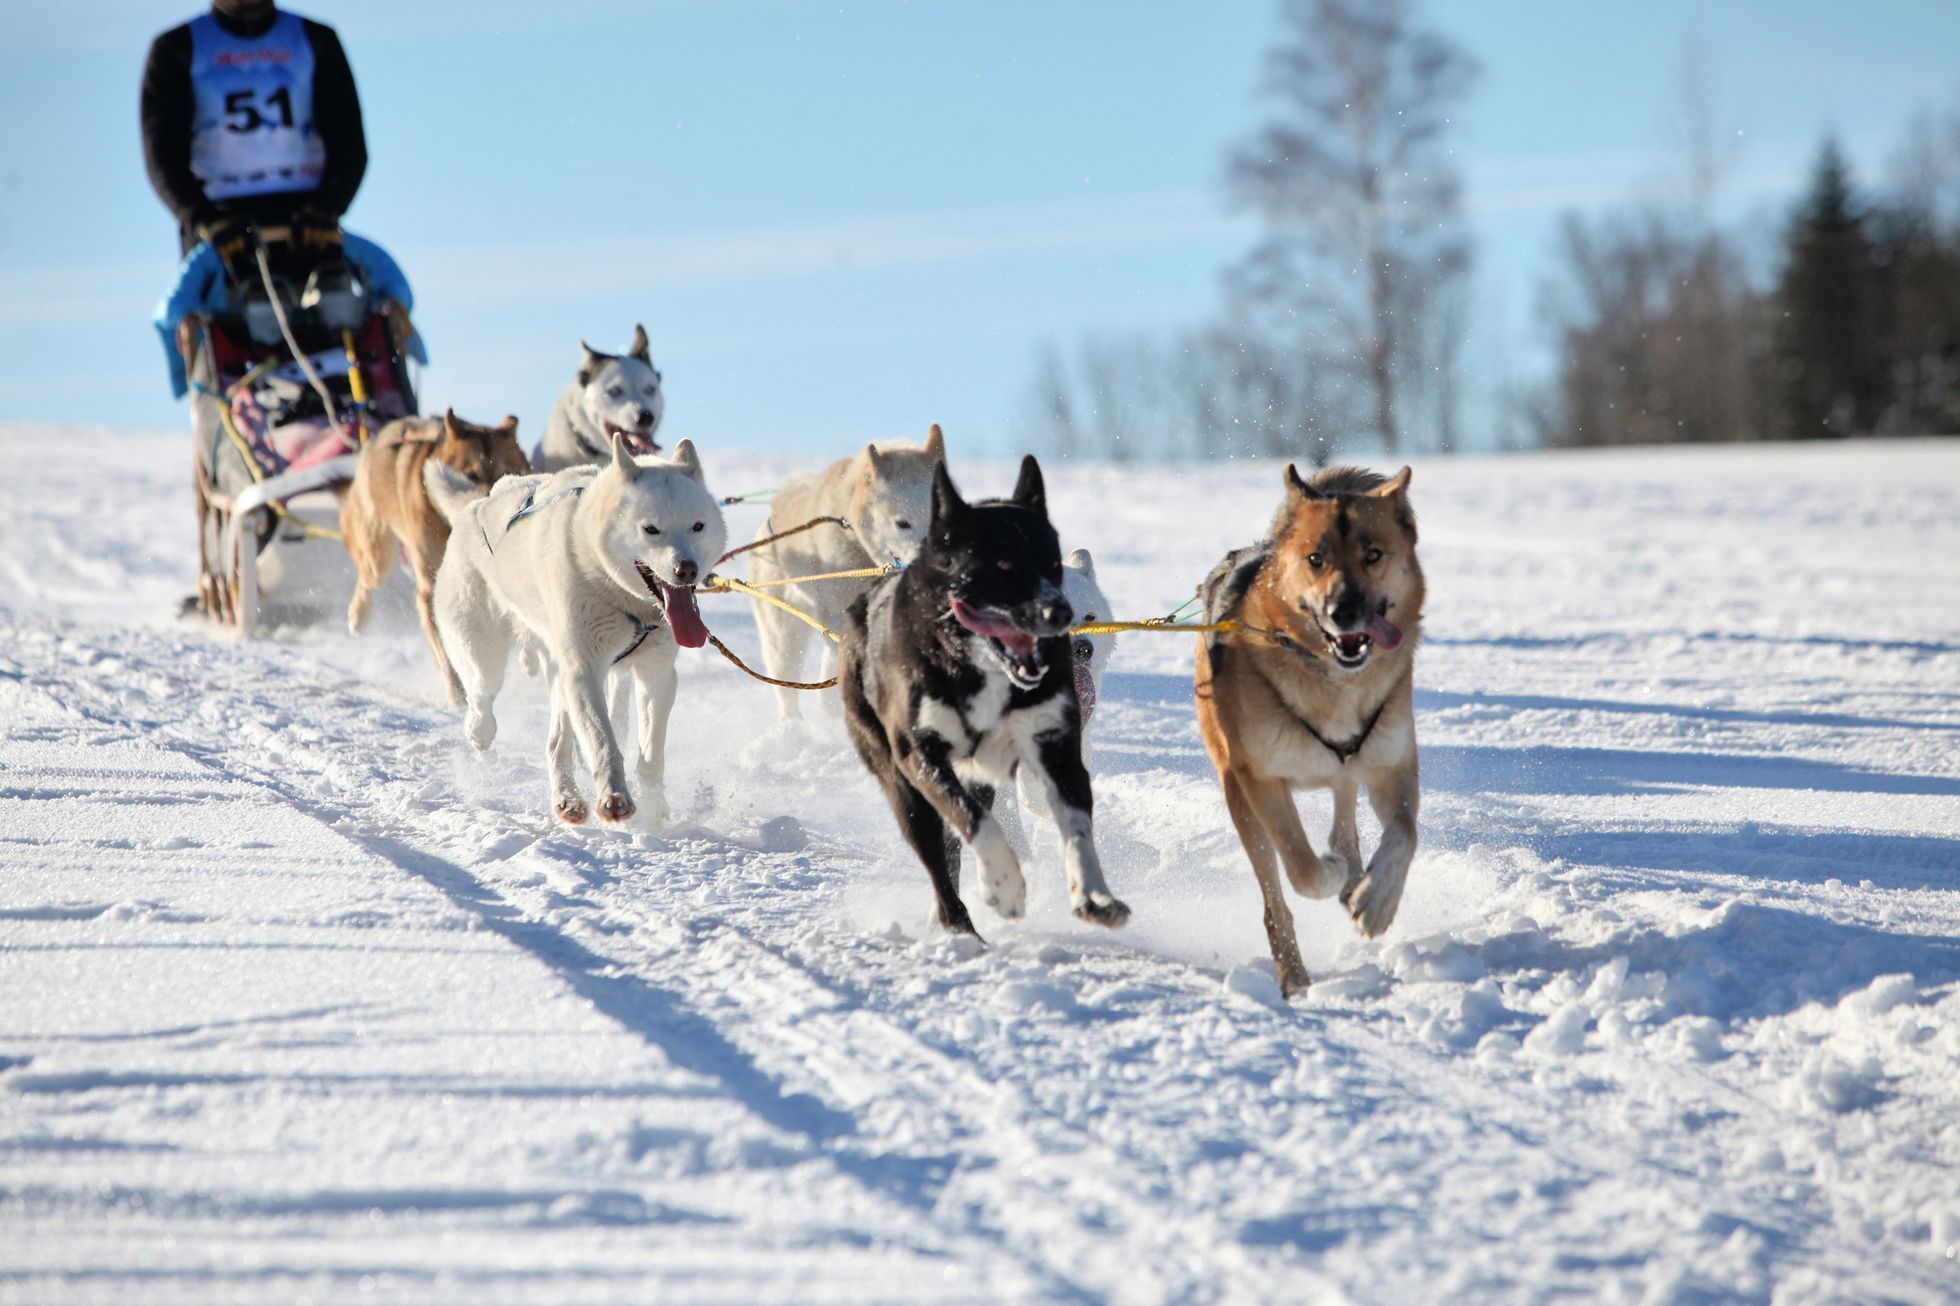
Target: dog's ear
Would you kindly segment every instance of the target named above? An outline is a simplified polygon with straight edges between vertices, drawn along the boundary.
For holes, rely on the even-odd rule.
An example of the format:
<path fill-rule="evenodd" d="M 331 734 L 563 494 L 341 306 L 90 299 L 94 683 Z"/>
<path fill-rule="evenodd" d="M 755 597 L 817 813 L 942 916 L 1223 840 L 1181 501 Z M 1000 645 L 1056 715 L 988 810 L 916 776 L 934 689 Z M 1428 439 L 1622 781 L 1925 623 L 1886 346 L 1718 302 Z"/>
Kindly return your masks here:
<path fill-rule="evenodd" d="M 649 340 L 643 326 L 636 323 L 634 335 L 626 355 L 651 365 Z"/>
<path fill-rule="evenodd" d="M 600 368 L 614 357 L 596 350 L 581 340 L 582 360 L 577 376 L 578 384 L 582 386 L 589 384 Z"/>
<path fill-rule="evenodd" d="M 1405 464 L 1393 478 L 1368 493 L 1371 497 L 1385 498 L 1390 501 L 1392 513 L 1413 544 L 1418 538 L 1415 518 L 1407 497 L 1407 491 L 1411 478 L 1411 468 Z"/>
<path fill-rule="evenodd" d="M 882 455 L 874 443 L 869 443 L 865 446 L 864 455 L 867 466 L 875 477 L 882 469 Z"/>
<path fill-rule="evenodd" d="M 613 466 L 626 481 L 634 481 L 643 470 L 628 450 L 624 433 L 612 435 Z"/>
<path fill-rule="evenodd" d="M 1286 468 L 1285 479 L 1289 493 L 1305 500 L 1316 500 L 1327 497 L 1301 477 L 1295 464 L 1289 463 Z"/>
<path fill-rule="evenodd" d="M 930 426 L 923 448 L 924 452 L 937 461 L 944 462 L 946 457 L 942 430 L 936 422 Z"/>
<path fill-rule="evenodd" d="M 466 433 L 461 429 L 462 425 L 454 412 L 453 407 L 445 408 L 443 422 L 446 436 L 452 440 L 462 440 Z"/>
<path fill-rule="evenodd" d="M 519 425 L 519 418 L 515 415 L 507 415 L 501 424 L 501 429 L 515 435 Z"/>
<path fill-rule="evenodd" d="M 674 447 L 670 456 L 671 461 L 688 476 L 698 482 L 703 482 L 703 470 L 697 451 L 689 439 L 683 438 Z"/>
<path fill-rule="evenodd" d="M 932 488 L 932 519 L 933 535 L 942 535 L 967 512 L 967 505 L 956 489 L 944 462 L 935 463 Z"/>
<path fill-rule="evenodd" d="M 1067 566 L 1079 571 L 1092 580 L 1095 576 L 1095 572 L 1093 560 L 1088 550 L 1078 547 L 1070 552 L 1065 560 Z"/>
<path fill-rule="evenodd" d="M 1369 497 L 1390 498 L 1406 494 L 1411 479 L 1412 469 L 1405 464 L 1395 475 L 1383 484 L 1367 492 Z"/>
<path fill-rule="evenodd" d="M 1011 497 L 1015 503 L 1046 515 L 1045 488 L 1041 471 L 1034 455 L 1026 454 L 1022 460 L 1015 488 Z"/>

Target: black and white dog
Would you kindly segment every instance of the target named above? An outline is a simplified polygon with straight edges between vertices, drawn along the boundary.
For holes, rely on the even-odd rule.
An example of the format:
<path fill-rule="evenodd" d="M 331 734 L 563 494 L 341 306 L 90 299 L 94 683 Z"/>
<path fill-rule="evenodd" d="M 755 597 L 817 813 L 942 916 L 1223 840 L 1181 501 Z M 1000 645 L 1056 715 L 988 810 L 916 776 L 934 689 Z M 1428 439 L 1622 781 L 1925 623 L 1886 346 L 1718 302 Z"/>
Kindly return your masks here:
<path fill-rule="evenodd" d="M 1081 716 L 1069 636 L 1072 611 L 1063 591 L 1063 567 L 1056 533 L 1049 523 L 1040 468 L 1027 456 L 1011 499 L 965 503 L 940 462 L 934 473 L 931 520 L 925 542 L 909 568 L 879 581 L 848 611 L 840 654 L 840 677 L 850 734 L 862 759 L 886 792 L 904 835 L 925 865 L 936 893 L 939 919 L 949 932 L 976 933 L 958 891 L 959 839 L 973 847 L 986 900 L 1006 920 L 1022 916 L 1027 889 L 1020 867 L 990 809 L 996 789 L 1024 769 L 1041 785 L 1060 831 L 1071 902 L 1078 918 L 1112 927 L 1124 925 L 1130 912 L 1107 888 L 1093 842 L 1091 786 L 1081 756 Z"/>

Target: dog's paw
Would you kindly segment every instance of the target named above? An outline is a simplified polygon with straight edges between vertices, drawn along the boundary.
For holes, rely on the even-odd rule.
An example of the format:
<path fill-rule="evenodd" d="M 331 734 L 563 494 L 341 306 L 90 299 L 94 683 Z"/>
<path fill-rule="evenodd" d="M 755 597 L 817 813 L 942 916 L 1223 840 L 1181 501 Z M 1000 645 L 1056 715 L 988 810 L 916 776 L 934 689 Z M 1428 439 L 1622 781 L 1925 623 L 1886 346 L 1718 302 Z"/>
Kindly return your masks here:
<path fill-rule="evenodd" d="M 571 825 L 581 825 L 588 819 L 589 811 L 584 799 L 576 794 L 560 796 L 556 801 L 555 812 L 560 820 Z"/>
<path fill-rule="evenodd" d="M 1400 877 L 1388 878 L 1371 872 L 1343 899 L 1362 935 L 1371 939 L 1380 936 L 1391 924 L 1396 914 L 1404 883 Z"/>
<path fill-rule="evenodd" d="M 632 817 L 636 810 L 634 802 L 625 795 L 615 793 L 602 796 L 599 803 L 598 811 L 602 820 L 609 823 L 616 823 L 624 821 Z"/>
<path fill-rule="evenodd" d="M 1290 1001 L 1296 996 L 1305 993 L 1310 985 L 1310 978 L 1302 965 L 1278 967 L 1278 980 L 1282 997 Z"/>
<path fill-rule="evenodd" d="M 985 944 L 964 905 L 955 900 L 950 908 L 942 903 L 937 915 L 938 923 L 946 933 L 957 938 L 969 938 L 984 949 Z"/>
<path fill-rule="evenodd" d="M 641 786 L 638 814 L 642 822 L 657 830 L 666 828 L 672 821 L 671 811 L 663 789 L 658 786 Z"/>
<path fill-rule="evenodd" d="M 1020 920 L 1025 913 L 1026 901 L 1026 878 L 1016 869 L 1009 873 L 987 878 L 985 886 L 985 900 L 991 909 L 1005 920 Z"/>
<path fill-rule="evenodd" d="M 1074 913 L 1077 918 L 1089 923 L 1102 925 L 1108 928 L 1119 928 L 1126 924 L 1130 916 L 1130 910 L 1127 905 L 1106 892 L 1089 893 L 1085 899 L 1074 906 Z"/>
<path fill-rule="evenodd" d="M 1344 854 L 1328 851 L 1320 856 L 1322 872 L 1315 890 L 1310 896 L 1317 898 L 1331 897 L 1351 890 L 1352 885 L 1359 882 L 1359 867 L 1352 864 Z"/>
<path fill-rule="evenodd" d="M 1346 878 L 1346 863 L 1336 854 L 1315 855 L 1310 849 L 1304 852 L 1303 859 L 1285 858 L 1284 869 L 1288 882 L 1296 893 L 1307 898 L 1317 899 L 1333 896 L 1339 891 Z"/>
<path fill-rule="evenodd" d="M 466 722 L 466 735 L 471 745 L 478 751 L 487 751 L 492 745 L 497 735 L 497 723 L 495 718 L 488 713 L 472 708 Z"/>

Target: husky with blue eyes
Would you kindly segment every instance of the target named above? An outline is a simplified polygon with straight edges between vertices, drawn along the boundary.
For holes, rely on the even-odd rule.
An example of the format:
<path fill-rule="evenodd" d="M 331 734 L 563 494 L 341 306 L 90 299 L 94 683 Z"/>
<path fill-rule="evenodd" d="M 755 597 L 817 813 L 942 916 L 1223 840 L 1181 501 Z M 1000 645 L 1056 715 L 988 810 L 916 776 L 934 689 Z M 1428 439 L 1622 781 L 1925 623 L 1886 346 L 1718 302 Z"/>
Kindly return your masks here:
<path fill-rule="evenodd" d="M 630 456 L 641 457 L 661 452 L 655 438 L 664 413 L 661 375 L 651 362 L 649 341 L 643 326 L 636 325 L 632 343 L 624 355 L 605 354 L 581 343 L 583 355 L 576 377 L 561 393 L 549 417 L 543 437 L 530 459 L 535 472 L 549 473 L 580 464 L 601 465 L 611 460 L 613 437 L 622 439 Z"/>

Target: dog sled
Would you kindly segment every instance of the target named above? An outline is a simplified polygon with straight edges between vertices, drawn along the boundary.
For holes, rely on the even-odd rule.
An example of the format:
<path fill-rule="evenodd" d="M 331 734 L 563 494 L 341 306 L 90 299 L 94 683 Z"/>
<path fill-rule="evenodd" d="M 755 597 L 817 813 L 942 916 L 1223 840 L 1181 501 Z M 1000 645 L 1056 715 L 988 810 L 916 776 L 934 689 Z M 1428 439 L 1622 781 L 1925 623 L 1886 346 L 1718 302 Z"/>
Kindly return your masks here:
<path fill-rule="evenodd" d="M 232 284 L 208 248 L 194 253 L 157 322 L 171 333 L 192 411 L 199 560 L 196 609 L 246 636 L 262 628 L 272 610 L 285 620 L 308 620 L 344 604 L 352 583 L 351 565 L 338 543 L 339 495 L 354 476 L 361 447 L 386 422 L 418 412 L 409 359 L 423 357 L 408 316 L 410 302 L 405 279 L 380 247 L 347 235 L 343 256 L 315 259 L 296 247 L 285 230 L 259 230 L 249 269 Z"/>

